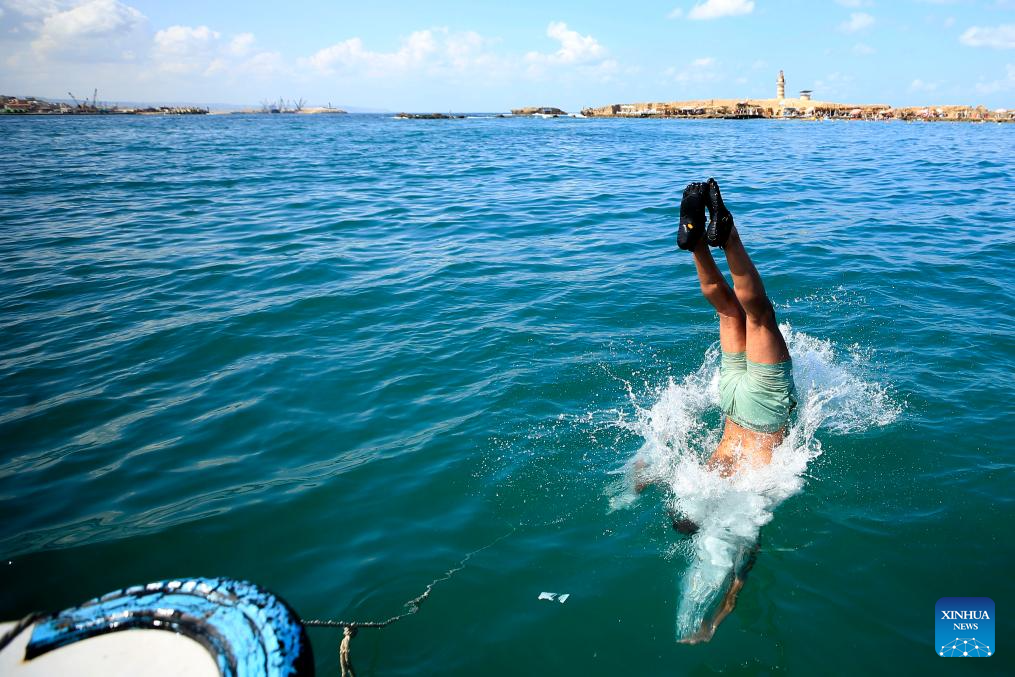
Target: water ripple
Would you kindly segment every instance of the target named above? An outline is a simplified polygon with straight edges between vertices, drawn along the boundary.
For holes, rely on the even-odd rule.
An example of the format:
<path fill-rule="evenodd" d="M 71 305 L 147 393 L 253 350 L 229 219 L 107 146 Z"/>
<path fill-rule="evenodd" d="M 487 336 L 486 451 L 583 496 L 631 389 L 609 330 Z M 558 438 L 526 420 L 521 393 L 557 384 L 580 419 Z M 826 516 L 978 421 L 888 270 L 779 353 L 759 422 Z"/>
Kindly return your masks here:
<path fill-rule="evenodd" d="M 815 123 L 469 119 L 442 125 L 369 116 L 212 116 L 201 119 L 1 119 L 5 173 L 0 186 L 0 491 L 0 548 L 7 559 L 96 546 L 93 564 L 111 549 L 167 533 L 255 539 L 264 531 L 283 541 L 293 570 L 266 575 L 316 605 L 310 575 L 350 581 L 349 604 L 388 603 L 382 575 L 363 562 L 391 562 L 415 546 L 405 586 L 444 567 L 450 543 L 470 550 L 491 523 L 586 524 L 595 534 L 536 536 L 504 566 L 518 578 L 538 563 L 552 571 L 564 538 L 576 557 L 619 559 L 602 541 L 602 474 L 631 451 L 634 441 L 585 423 L 592 412 L 623 407 L 628 395 L 614 377 L 652 384 L 693 370 L 715 337 L 714 318 L 700 299 L 690 259 L 674 248 L 678 199 L 684 183 L 717 175 L 782 318 L 844 351 L 869 354 L 872 372 L 905 402 L 899 423 L 851 448 L 867 464 L 907 478 L 905 492 L 935 498 L 943 481 L 956 493 L 950 510 L 913 503 L 865 506 L 818 488 L 828 519 L 846 539 L 882 538 L 900 523 L 922 535 L 979 501 L 1004 502 L 1014 460 L 1005 404 L 1015 397 L 1012 305 L 1015 126 Z M 820 473 L 836 475 L 852 497 L 881 495 L 862 471 L 827 447 Z M 337 555 L 322 539 L 341 523 L 347 550 Z M 630 572 L 612 571 L 601 584 L 622 587 Z M 29 575 L 7 589 L 42 585 Z"/>

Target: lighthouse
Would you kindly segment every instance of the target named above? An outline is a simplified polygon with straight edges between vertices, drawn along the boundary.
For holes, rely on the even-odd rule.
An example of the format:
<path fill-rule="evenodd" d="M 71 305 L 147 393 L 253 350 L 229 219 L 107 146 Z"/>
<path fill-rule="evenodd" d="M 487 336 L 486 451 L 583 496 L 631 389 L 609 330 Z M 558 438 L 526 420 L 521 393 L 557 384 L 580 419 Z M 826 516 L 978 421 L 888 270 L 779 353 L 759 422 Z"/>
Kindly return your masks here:
<path fill-rule="evenodd" d="M 781 69 L 777 80 L 777 99 L 781 100 L 785 98 L 785 79 L 784 74 Z"/>

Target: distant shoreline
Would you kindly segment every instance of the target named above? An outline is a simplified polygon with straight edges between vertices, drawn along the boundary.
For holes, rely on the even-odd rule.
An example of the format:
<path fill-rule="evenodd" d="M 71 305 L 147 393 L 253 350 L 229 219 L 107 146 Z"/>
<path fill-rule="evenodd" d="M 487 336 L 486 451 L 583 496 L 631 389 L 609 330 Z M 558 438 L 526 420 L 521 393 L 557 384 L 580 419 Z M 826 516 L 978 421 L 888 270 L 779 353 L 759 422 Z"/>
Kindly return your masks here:
<path fill-rule="evenodd" d="M 262 104 L 261 108 L 250 108 L 235 110 L 210 110 L 209 107 L 192 105 L 132 105 L 126 106 L 97 102 L 94 96 L 91 101 L 74 99 L 74 106 L 64 101 L 51 101 L 35 97 L 20 97 L 0 95 L 0 115 L 71 116 L 94 115 L 106 116 L 111 115 L 195 115 L 222 114 L 311 115 L 326 114 L 347 114 L 346 110 L 330 106 L 305 106 L 302 100 L 295 102 L 281 100 L 277 103 Z"/>
<path fill-rule="evenodd" d="M 915 121 L 1015 122 L 1015 111 L 1003 108 L 991 110 L 983 106 L 959 106 L 955 105 L 904 107 L 896 108 L 887 104 L 857 104 L 812 100 L 809 95 L 792 98 L 750 99 L 706 99 L 682 101 L 618 104 L 582 109 L 584 117 L 603 118 L 717 119 L 752 119 L 859 120 L 886 121 L 892 120 Z"/>
<path fill-rule="evenodd" d="M 718 99 L 620 104 L 585 108 L 576 113 L 569 113 L 560 108 L 550 106 L 515 108 L 509 113 L 487 113 L 492 118 L 552 118 L 730 120 L 772 119 L 779 120 L 830 121 L 980 122 L 1015 123 L 1015 110 L 1001 108 L 990 110 L 983 106 L 935 106 L 894 108 L 886 104 L 852 104 L 812 100 L 808 97 L 763 99 Z M 138 106 L 126 107 L 76 100 L 73 106 L 65 102 L 53 102 L 33 97 L 14 97 L 0 95 L 0 116 L 105 116 L 128 115 L 153 116 L 214 115 L 349 115 L 347 110 L 329 106 L 307 107 L 300 100 L 296 106 L 282 105 L 264 105 L 260 108 L 210 110 L 199 106 Z M 469 116 L 465 113 L 404 113 L 395 114 L 396 118 L 422 120 L 461 119 Z"/>
<path fill-rule="evenodd" d="M 871 118 L 842 116 L 834 117 L 823 117 L 802 115 L 781 117 L 701 115 L 610 116 L 586 115 L 561 115 L 552 117 L 566 119 L 657 120 L 711 121 L 718 120 L 766 120 L 784 122 L 896 122 L 985 123 L 1010 124 L 1015 122 L 1014 118 L 949 118 L 945 117 Z M 51 117 L 55 118 L 78 117 L 147 117 L 200 116 L 227 117 L 237 115 L 245 115 L 269 117 L 291 117 L 295 114 L 279 115 L 257 111 L 205 111 L 200 113 L 148 112 L 103 112 L 79 113 L 22 112 L 0 111 L 0 117 Z M 404 114 L 393 116 L 389 113 L 344 113 L 300 113 L 294 115 L 375 115 L 414 120 L 449 120 L 464 119 L 472 117 L 464 114 Z M 489 119 L 507 119 L 551 117 L 533 115 L 489 114 Z"/>

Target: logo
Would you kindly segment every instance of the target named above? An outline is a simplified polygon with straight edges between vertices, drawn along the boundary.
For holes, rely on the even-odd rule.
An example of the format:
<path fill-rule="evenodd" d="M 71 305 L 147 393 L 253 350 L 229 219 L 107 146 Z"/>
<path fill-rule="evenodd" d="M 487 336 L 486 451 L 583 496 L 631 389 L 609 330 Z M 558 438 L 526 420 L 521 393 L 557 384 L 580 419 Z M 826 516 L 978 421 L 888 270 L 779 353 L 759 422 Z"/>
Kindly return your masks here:
<path fill-rule="evenodd" d="M 991 657 L 995 651 L 995 604 L 989 597 L 946 597 L 938 600 L 935 609 L 935 652 L 941 657 Z"/>

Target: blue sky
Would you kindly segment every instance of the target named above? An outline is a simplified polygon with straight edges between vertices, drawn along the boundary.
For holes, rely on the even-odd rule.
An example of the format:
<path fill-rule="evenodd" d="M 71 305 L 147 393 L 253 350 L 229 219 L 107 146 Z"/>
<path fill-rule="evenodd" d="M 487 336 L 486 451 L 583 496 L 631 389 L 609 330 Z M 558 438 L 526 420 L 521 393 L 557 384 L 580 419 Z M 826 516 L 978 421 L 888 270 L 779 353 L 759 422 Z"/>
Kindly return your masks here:
<path fill-rule="evenodd" d="M 571 110 L 587 105 L 712 97 L 772 97 L 777 71 L 785 70 L 788 94 L 812 88 L 816 99 L 893 105 L 970 104 L 1015 108 L 1015 0 L 685 0 L 622 2 L 519 0 L 492 3 L 432 0 L 374 2 L 310 1 L 0 0 L 0 93 L 61 97 L 69 90 L 82 94 L 98 87 L 100 99 L 252 104 L 271 97 L 303 98 L 313 104 L 331 103 L 395 110 L 452 110 L 497 111 L 523 105 L 556 105 Z"/>

